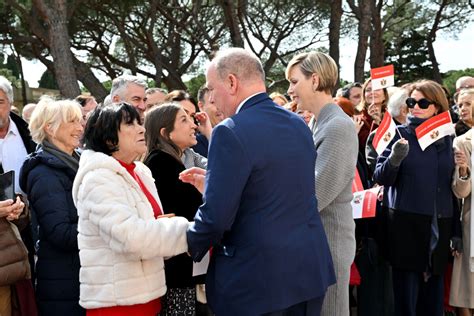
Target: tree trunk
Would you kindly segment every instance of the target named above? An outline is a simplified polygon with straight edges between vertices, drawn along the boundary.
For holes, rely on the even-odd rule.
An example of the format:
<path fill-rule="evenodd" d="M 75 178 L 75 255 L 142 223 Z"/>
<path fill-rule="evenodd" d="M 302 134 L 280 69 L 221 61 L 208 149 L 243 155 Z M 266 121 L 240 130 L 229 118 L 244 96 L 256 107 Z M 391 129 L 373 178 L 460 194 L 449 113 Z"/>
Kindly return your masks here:
<path fill-rule="evenodd" d="M 244 42 L 240 31 L 239 24 L 239 20 L 236 9 L 234 5 L 234 1 L 230 0 L 220 0 L 219 3 L 223 10 L 225 23 L 229 29 L 232 46 L 237 47 L 244 47 Z"/>
<path fill-rule="evenodd" d="M 330 20 L 329 27 L 329 55 L 333 58 L 336 63 L 338 67 L 338 78 L 335 89 L 336 91 L 340 86 L 340 68 L 339 59 L 340 55 L 339 46 L 340 31 L 341 25 L 341 20 L 343 12 L 342 9 L 342 0 L 333 0 L 331 6 Z"/>
<path fill-rule="evenodd" d="M 78 78 L 95 98 L 98 102 L 102 102 L 109 93 L 102 84 L 95 76 L 88 65 L 74 58 L 74 61 L 76 72 Z"/>
<path fill-rule="evenodd" d="M 180 74 L 170 72 L 169 75 L 163 78 L 163 82 L 166 86 L 168 89 L 168 91 L 177 90 L 187 90 L 187 87 L 182 80 L 179 75 Z"/>
<path fill-rule="evenodd" d="M 74 98 L 81 93 L 77 79 L 70 47 L 70 41 L 67 24 L 67 0 L 61 0 L 47 1 L 34 0 L 34 4 L 38 9 L 47 25 L 50 47 L 50 51 L 54 61 L 55 76 L 62 96 L 68 98 Z"/>
<path fill-rule="evenodd" d="M 379 3 L 376 7 L 376 0 L 372 0 L 372 27 L 373 25 L 370 41 L 370 64 L 372 68 L 380 67 L 384 65 L 384 52 L 383 33 L 382 29 L 381 8 L 382 1 L 379 0 Z"/>
<path fill-rule="evenodd" d="M 372 18 L 370 0 L 360 0 L 359 3 L 360 12 L 360 16 L 358 28 L 358 34 L 359 34 L 357 51 L 356 56 L 354 67 L 354 81 L 359 82 L 364 82 L 364 68 L 366 57 L 368 45 L 368 41 L 371 30 L 371 18 Z"/>

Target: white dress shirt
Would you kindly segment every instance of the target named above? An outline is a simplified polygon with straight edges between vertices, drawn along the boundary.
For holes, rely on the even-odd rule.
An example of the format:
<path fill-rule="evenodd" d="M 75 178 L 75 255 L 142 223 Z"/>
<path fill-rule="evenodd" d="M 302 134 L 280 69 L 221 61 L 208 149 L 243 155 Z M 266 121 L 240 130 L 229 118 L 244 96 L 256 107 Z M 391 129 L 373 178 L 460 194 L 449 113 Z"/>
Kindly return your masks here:
<path fill-rule="evenodd" d="M 19 186 L 19 176 L 20 170 L 25 159 L 27 155 L 28 155 L 22 139 L 15 123 L 10 119 L 9 128 L 5 137 L 1 141 L 3 142 L 0 146 L 0 162 L 5 172 L 12 170 L 16 171 L 15 172 L 15 191 L 18 193 L 23 193 Z"/>

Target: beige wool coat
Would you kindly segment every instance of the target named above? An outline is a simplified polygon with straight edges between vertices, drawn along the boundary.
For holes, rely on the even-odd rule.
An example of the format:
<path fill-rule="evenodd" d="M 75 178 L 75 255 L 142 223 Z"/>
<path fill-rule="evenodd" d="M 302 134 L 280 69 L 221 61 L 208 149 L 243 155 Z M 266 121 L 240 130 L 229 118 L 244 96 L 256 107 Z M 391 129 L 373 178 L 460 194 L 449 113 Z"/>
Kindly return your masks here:
<path fill-rule="evenodd" d="M 458 307 L 470 308 L 474 308 L 474 274 L 470 269 L 470 264 L 471 218 L 471 177 L 465 180 L 460 179 L 459 172 L 459 167 L 456 166 L 452 186 L 454 194 L 459 198 L 463 199 L 462 220 L 462 229 L 463 253 L 459 256 L 454 258 L 450 296 L 450 305 Z M 466 133 L 454 139 L 453 145 L 456 150 L 464 151 L 467 159 L 469 171 L 469 175 L 471 175 L 471 169 L 470 171 L 472 147 L 471 143 L 472 135 L 472 129 Z"/>

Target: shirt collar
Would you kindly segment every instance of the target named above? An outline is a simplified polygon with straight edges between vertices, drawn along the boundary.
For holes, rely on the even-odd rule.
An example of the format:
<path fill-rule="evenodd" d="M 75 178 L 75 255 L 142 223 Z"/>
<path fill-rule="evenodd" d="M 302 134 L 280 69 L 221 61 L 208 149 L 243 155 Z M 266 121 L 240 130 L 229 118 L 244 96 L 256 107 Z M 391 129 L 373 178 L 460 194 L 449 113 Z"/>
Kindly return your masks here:
<path fill-rule="evenodd" d="M 263 93 L 264 92 L 260 92 L 256 93 L 248 97 L 241 102 L 237 108 L 236 112 L 235 113 L 235 114 L 239 113 L 243 105 L 251 98 L 259 94 Z"/>
<path fill-rule="evenodd" d="M 13 120 L 9 118 L 9 127 L 6 135 L 7 135 L 11 133 L 16 136 L 20 135 L 19 132 L 19 131 L 16 125 L 13 121 Z"/>

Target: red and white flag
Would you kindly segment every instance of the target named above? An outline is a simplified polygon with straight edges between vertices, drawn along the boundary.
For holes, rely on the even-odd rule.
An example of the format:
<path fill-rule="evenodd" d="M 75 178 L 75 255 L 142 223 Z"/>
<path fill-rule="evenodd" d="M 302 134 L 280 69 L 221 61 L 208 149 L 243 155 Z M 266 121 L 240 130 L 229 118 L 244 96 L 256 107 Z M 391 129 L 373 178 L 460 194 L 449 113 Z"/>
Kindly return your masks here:
<path fill-rule="evenodd" d="M 446 136 L 455 134 L 454 123 L 453 125 L 449 111 L 447 111 L 442 113 L 431 118 L 420 125 L 415 129 L 418 140 L 420 146 L 423 151 L 430 145 L 436 141 Z"/>
<path fill-rule="evenodd" d="M 352 184 L 352 193 L 364 190 L 361 178 L 357 168 L 356 167 L 355 174 Z"/>
<path fill-rule="evenodd" d="M 387 110 L 384 115 L 383 119 L 379 127 L 377 128 L 376 133 L 372 141 L 372 144 L 379 156 L 383 152 L 388 145 L 395 136 L 396 132 L 396 124 Z"/>
<path fill-rule="evenodd" d="M 353 219 L 375 217 L 376 213 L 377 200 L 377 196 L 380 189 L 380 187 L 374 188 L 354 193 L 352 198 L 351 204 L 353 211 Z"/>
<path fill-rule="evenodd" d="M 375 68 L 370 70 L 371 74 L 372 84 L 372 90 L 377 90 L 389 87 L 394 85 L 394 66 L 392 65 L 388 65 L 383 67 Z"/>

